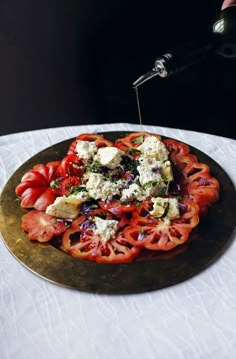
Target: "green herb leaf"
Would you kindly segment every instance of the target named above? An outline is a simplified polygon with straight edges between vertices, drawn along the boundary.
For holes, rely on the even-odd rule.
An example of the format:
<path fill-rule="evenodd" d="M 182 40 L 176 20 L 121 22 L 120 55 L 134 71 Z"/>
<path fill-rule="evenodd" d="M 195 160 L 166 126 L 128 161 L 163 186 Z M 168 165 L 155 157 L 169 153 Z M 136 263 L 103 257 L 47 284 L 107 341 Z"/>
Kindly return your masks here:
<path fill-rule="evenodd" d="M 162 196 L 166 194 L 167 188 L 166 186 L 165 186 L 161 188 L 156 195 L 157 196 Z"/>
<path fill-rule="evenodd" d="M 53 180 L 52 182 L 51 180 L 50 186 L 52 189 L 56 189 L 59 188 L 60 184 L 59 181 L 55 180 Z"/>
<path fill-rule="evenodd" d="M 95 204 L 91 204 L 89 207 L 92 209 L 95 209 L 99 207 L 99 206 Z"/>
<path fill-rule="evenodd" d="M 96 173 L 100 173 L 101 171 L 101 166 L 99 162 L 97 161 L 93 161 L 95 162 L 87 162 L 86 166 L 85 166 L 87 170 L 89 170 L 91 172 Z"/>
<path fill-rule="evenodd" d="M 136 144 L 140 144 L 143 143 L 144 137 L 143 135 L 142 135 L 138 137 L 133 140 L 132 139 L 132 143 Z"/>
<path fill-rule="evenodd" d="M 125 154 L 126 153 L 130 155 L 133 155 L 141 152 L 140 151 L 140 150 L 133 148 L 129 148 L 131 149 L 125 150 Z"/>
<path fill-rule="evenodd" d="M 72 186 L 70 189 L 70 190 L 69 194 L 72 195 L 72 194 L 74 195 L 78 194 L 78 193 L 83 191 L 87 191 L 85 186 Z"/>
<path fill-rule="evenodd" d="M 156 181 L 150 181 L 146 183 L 142 186 L 145 188 L 154 187 L 160 182 Z"/>

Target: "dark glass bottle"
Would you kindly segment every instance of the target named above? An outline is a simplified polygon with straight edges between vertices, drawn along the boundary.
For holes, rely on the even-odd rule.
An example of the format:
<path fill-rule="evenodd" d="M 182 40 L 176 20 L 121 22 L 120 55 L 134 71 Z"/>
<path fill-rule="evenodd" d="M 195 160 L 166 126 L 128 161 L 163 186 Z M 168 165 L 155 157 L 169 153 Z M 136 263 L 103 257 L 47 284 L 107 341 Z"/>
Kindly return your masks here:
<path fill-rule="evenodd" d="M 156 75 L 164 78 L 191 66 L 199 62 L 210 54 L 215 53 L 226 58 L 236 58 L 236 5 L 227 8 L 220 12 L 219 16 L 215 18 L 205 36 L 191 43 L 183 45 L 164 54 L 156 59 L 153 69 L 147 73 L 143 75 L 132 84 L 136 88 L 140 85 Z"/>

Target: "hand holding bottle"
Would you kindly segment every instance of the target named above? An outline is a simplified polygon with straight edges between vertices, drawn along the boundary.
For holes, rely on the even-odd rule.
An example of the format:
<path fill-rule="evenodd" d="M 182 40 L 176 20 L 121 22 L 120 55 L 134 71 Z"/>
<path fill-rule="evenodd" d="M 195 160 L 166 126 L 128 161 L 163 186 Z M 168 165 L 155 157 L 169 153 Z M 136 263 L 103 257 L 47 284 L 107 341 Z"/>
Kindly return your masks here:
<path fill-rule="evenodd" d="M 232 5 L 236 5 L 236 0 L 224 0 L 223 4 L 222 5 L 222 10 Z"/>

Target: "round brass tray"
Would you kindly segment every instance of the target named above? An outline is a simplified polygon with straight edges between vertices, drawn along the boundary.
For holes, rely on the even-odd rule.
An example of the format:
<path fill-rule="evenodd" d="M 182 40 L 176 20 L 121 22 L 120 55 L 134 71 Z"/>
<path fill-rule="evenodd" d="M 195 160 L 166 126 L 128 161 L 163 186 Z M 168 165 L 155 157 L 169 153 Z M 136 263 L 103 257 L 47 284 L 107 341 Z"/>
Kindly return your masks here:
<path fill-rule="evenodd" d="M 187 243 L 169 252 L 158 255 L 155 260 L 139 261 L 127 264 L 100 264 L 72 257 L 47 243 L 43 244 L 31 242 L 21 230 L 21 217 L 25 212 L 20 207 L 20 202 L 15 193 L 15 187 L 20 181 L 24 173 L 33 167 L 33 165 L 62 159 L 65 155 L 68 148 L 73 139 L 70 139 L 52 146 L 38 153 L 23 164 L 11 177 L 2 191 L 0 202 L 0 227 L 4 243 L 17 260 L 32 272 L 49 281 L 60 285 L 88 292 L 114 294 L 134 293 L 155 290 L 173 285 L 183 281 L 195 275 L 211 264 L 230 244 L 235 225 L 236 201 L 236 192 L 230 179 L 223 169 L 211 158 L 197 149 L 190 146 L 191 152 L 197 156 L 199 161 L 208 164 L 211 170 L 211 175 L 217 178 L 221 186 L 220 197 L 219 201 L 211 207 L 207 216 L 192 233 Z M 103 135 L 113 141 L 117 138 L 124 136 L 125 132 L 108 132 Z"/>

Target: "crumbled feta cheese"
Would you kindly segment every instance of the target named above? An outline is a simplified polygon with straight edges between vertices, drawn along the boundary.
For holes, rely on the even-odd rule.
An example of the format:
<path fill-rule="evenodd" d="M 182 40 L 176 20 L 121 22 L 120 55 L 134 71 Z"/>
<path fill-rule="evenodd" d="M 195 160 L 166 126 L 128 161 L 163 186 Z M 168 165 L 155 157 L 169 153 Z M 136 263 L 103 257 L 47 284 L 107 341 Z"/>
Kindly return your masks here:
<path fill-rule="evenodd" d="M 178 200 L 175 198 L 166 198 L 158 197 L 156 198 L 152 198 L 153 205 L 153 209 L 154 210 L 150 211 L 150 214 L 156 217 L 161 217 L 165 214 L 166 210 L 167 212 L 165 216 L 170 220 L 173 220 L 179 218 L 180 216 L 178 204 Z"/>
<path fill-rule="evenodd" d="M 131 201 L 137 199 L 138 201 L 142 201 L 146 199 L 147 197 L 146 193 L 145 192 L 140 186 L 135 183 L 134 183 L 130 185 L 128 189 L 123 189 L 121 198 L 119 199 L 122 201 Z"/>
<path fill-rule="evenodd" d="M 113 238 L 115 235 L 118 228 L 118 226 L 119 222 L 115 220 L 105 220 L 99 217 L 94 217 L 95 221 L 95 228 L 92 228 L 92 229 L 95 235 L 96 234 L 100 236 L 102 241 L 106 242 Z"/>
<path fill-rule="evenodd" d="M 78 156 L 78 157 L 83 159 L 88 160 L 94 157 L 94 156 L 97 151 L 97 147 L 95 143 L 95 141 L 86 141 L 78 140 L 76 146 L 75 151 L 77 152 Z"/>
<path fill-rule="evenodd" d="M 171 163 L 170 161 L 166 161 L 162 163 L 161 162 L 160 168 L 162 176 L 164 176 L 167 181 L 172 181 L 174 179 L 173 174 Z"/>
<path fill-rule="evenodd" d="M 68 197 L 67 198 L 75 197 L 77 199 L 81 202 L 84 202 L 88 200 L 89 196 L 88 192 L 86 191 L 83 191 L 79 192 L 77 194 L 71 195 Z"/>
<path fill-rule="evenodd" d="M 122 159 L 122 154 L 123 156 L 124 152 L 114 147 L 105 147 L 103 148 L 99 148 L 97 154 L 96 158 L 101 165 L 105 166 L 110 169 L 114 169 L 119 166 L 120 163 Z"/>
<path fill-rule="evenodd" d="M 46 213 L 53 216 L 60 218 L 69 218 L 73 219 L 77 217 L 79 213 L 81 203 L 84 202 L 79 198 L 78 198 L 74 195 L 73 195 L 66 197 L 68 196 L 57 197 L 53 204 L 49 205 L 46 209 Z"/>
<path fill-rule="evenodd" d="M 143 156 L 140 160 L 140 164 L 137 168 L 137 169 L 139 173 L 139 181 L 142 186 L 149 182 L 161 182 L 162 180 L 162 178 L 160 172 L 160 162 L 152 158 L 143 158 Z"/>
<path fill-rule="evenodd" d="M 106 200 L 107 199 L 112 199 L 113 196 L 121 194 L 120 193 L 119 186 L 117 183 L 107 180 L 102 174 L 96 173 L 91 173 L 88 181 L 86 184 L 86 188 L 89 194 L 89 196 L 97 200 L 98 199 Z"/>
<path fill-rule="evenodd" d="M 178 201 L 176 198 L 169 198 L 169 209 L 167 215 L 167 217 L 171 220 L 173 220 L 179 218 L 180 216 Z"/>
<path fill-rule="evenodd" d="M 142 154 L 146 157 L 154 157 L 161 161 L 165 161 L 168 160 L 168 153 L 169 153 L 166 147 L 163 142 L 158 139 L 157 137 L 153 136 L 147 136 L 144 141 L 137 149 L 141 151 Z"/>

